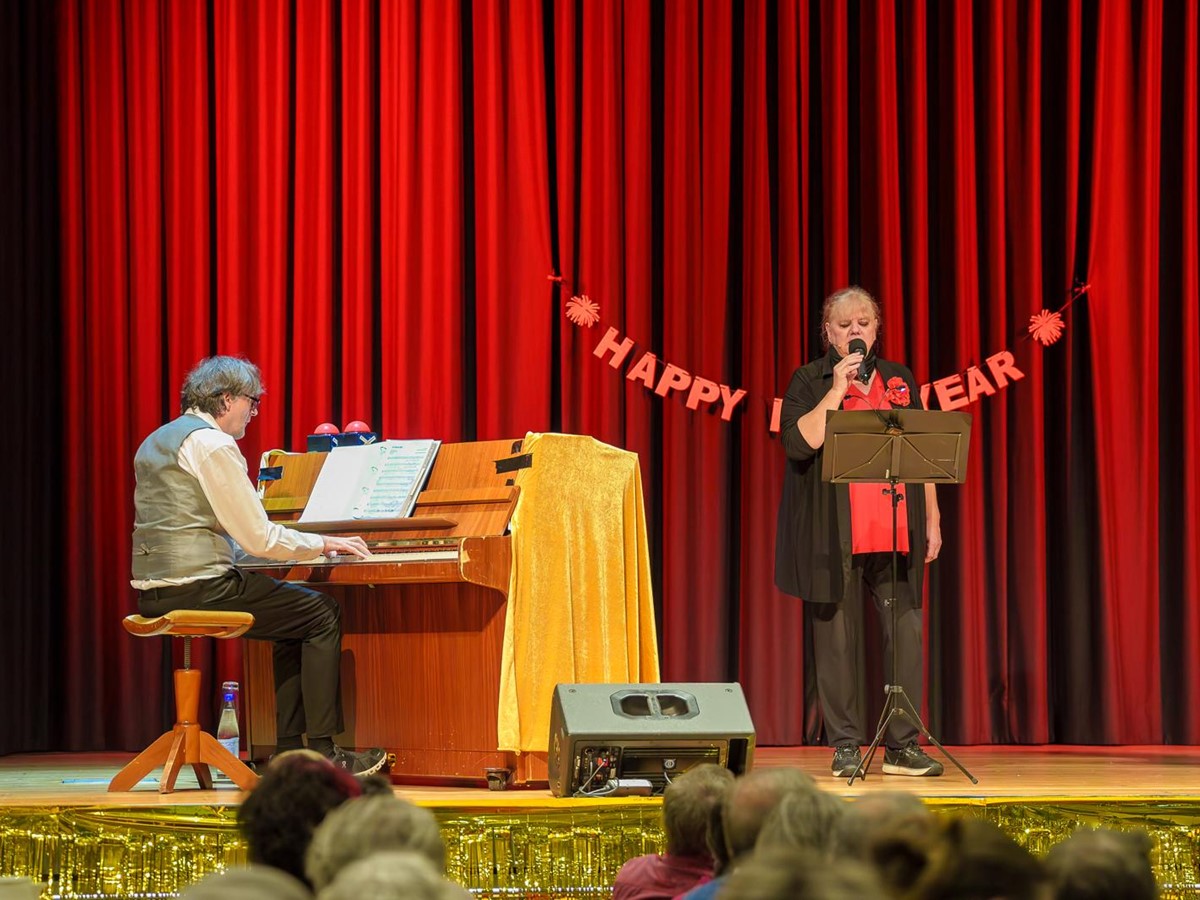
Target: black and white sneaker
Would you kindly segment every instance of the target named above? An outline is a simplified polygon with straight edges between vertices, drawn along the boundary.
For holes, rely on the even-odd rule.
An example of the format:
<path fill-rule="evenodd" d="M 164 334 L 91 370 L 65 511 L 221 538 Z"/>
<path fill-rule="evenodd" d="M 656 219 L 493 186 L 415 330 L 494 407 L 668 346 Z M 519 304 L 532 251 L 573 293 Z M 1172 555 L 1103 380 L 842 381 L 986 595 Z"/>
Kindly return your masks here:
<path fill-rule="evenodd" d="M 924 776 L 933 777 L 942 775 L 944 770 L 943 765 L 929 756 L 914 740 L 901 749 L 886 748 L 882 770 L 884 774 L 912 776 Z"/>
<path fill-rule="evenodd" d="M 835 749 L 831 770 L 834 777 L 850 778 L 859 768 L 862 760 L 861 750 L 858 745 L 850 743 L 844 743 L 838 745 Z"/>
<path fill-rule="evenodd" d="M 328 757 L 335 766 L 342 769 L 359 778 L 364 778 L 380 771 L 386 763 L 388 756 L 386 751 L 381 748 L 373 748 L 361 751 L 351 751 L 335 746 L 332 755 Z"/>

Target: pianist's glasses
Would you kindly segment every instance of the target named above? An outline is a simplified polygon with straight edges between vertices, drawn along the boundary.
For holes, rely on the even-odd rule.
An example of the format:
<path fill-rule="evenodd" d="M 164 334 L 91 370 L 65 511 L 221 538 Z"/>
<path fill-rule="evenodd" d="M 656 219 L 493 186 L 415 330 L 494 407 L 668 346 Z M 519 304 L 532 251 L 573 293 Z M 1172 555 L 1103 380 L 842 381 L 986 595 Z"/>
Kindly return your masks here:
<path fill-rule="evenodd" d="M 251 409 L 256 412 L 258 411 L 261 399 L 261 396 L 254 396 L 246 394 L 242 394 L 241 395 L 250 401 Z"/>

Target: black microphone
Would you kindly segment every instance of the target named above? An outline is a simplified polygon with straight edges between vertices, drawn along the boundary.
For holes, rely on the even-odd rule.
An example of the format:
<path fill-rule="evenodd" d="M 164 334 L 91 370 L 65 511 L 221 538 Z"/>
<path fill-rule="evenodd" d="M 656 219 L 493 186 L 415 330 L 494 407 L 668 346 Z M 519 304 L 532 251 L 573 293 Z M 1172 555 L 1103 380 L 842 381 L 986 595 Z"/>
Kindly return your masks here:
<path fill-rule="evenodd" d="M 864 360 L 860 368 L 860 373 L 855 377 L 865 383 L 870 378 L 870 371 L 873 367 L 869 363 L 865 356 L 867 348 L 865 342 L 861 339 L 856 338 L 851 341 L 848 347 L 849 352 L 859 352 L 864 354 Z M 886 417 L 881 409 L 875 405 L 868 395 L 860 398 L 866 401 L 871 409 L 882 424 L 886 433 L 890 433 L 892 429 L 896 427 L 893 416 Z"/>
<path fill-rule="evenodd" d="M 856 376 L 857 380 L 865 384 L 869 381 L 870 376 L 870 372 L 866 363 L 866 357 L 868 349 L 865 341 L 860 338 L 856 338 L 849 342 L 848 349 L 850 353 L 858 352 L 862 354 L 864 358 Z"/>

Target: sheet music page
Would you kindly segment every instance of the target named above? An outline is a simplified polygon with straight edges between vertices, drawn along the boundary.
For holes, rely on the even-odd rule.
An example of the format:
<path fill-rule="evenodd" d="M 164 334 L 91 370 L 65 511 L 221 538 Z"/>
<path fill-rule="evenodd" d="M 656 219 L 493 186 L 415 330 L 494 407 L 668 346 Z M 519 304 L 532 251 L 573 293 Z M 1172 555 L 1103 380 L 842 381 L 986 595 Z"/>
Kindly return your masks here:
<path fill-rule="evenodd" d="M 411 514 L 418 495 L 427 478 L 441 442 L 434 440 L 386 440 L 372 445 L 334 447 L 323 466 L 299 522 L 347 521 L 359 519 L 404 518 Z"/>

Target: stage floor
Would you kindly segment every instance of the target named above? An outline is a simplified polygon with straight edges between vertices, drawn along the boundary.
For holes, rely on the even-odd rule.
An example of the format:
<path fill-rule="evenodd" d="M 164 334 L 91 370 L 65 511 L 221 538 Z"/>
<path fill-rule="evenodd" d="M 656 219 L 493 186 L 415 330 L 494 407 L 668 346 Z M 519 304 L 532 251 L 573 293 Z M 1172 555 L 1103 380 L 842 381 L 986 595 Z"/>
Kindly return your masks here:
<path fill-rule="evenodd" d="M 236 828 L 236 814 L 243 794 L 232 786 L 201 792 L 188 768 L 180 775 L 177 792 L 161 796 L 152 778 L 128 793 L 107 793 L 107 783 L 133 754 L 48 754 L 0 757 L 0 875 L 28 876 L 46 885 L 43 897 L 168 897 L 210 872 L 246 862 L 246 846 Z M 796 766 L 810 773 L 825 790 L 850 798 L 885 789 L 912 791 L 942 814 L 978 816 L 992 821 L 1039 855 L 1083 825 L 1147 829 L 1155 843 L 1154 862 L 1163 898 L 1200 897 L 1200 747 L 952 747 L 949 750 L 979 781 L 974 785 L 946 759 L 946 774 L 937 779 L 873 775 L 850 786 L 829 774 L 830 751 L 825 748 L 757 748 L 755 767 Z M 661 849 L 660 798 L 554 798 L 544 785 L 489 792 L 486 788 L 396 785 L 396 794 L 431 810 L 438 819 L 446 845 L 447 874 L 479 898 L 564 897 L 587 900 L 611 897 L 612 880 L 625 859 Z"/>
<path fill-rule="evenodd" d="M 1136 800 L 1200 800 L 1200 747 L 1130 746 L 1052 746 L 1036 747 L 994 746 L 953 747 L 948 750 L 979 780 L 975 785 L 932 747 L 929 753 L 944 762 L 947 772 L 940 778 L 915 778 L 872 774 L 851 786 L 829 774 L 830 751 L 823 747 L 757 747 L 755 766 L 797 766 L 815 777 L 822 788 L 849 798 L 873 790 L 896 789 L 909 790 L 931 801 L 980 802 L 1017 799 Z M 180 776 L 176 793 L 159 795 L 156 781 L 146 780 L 132 793 L 107 793 L 107 782 L 134 754 L 74 754 L 46 753 L 0 757 L 0 807 L 62 806 L 115 806 L 133 808 L 150 806 L 237 805 L 241 793 L 231 786 L 200 792 L 188 767 Z M 469 808 L 504 808 L 587 802 L 612 803 L 610 799 L 587 801 L 554 799 L 545 786 L 515 787 L 501 792 L 479 787 L 441 787 L 397 785 L 395 793 L 423 806 Z"/>

